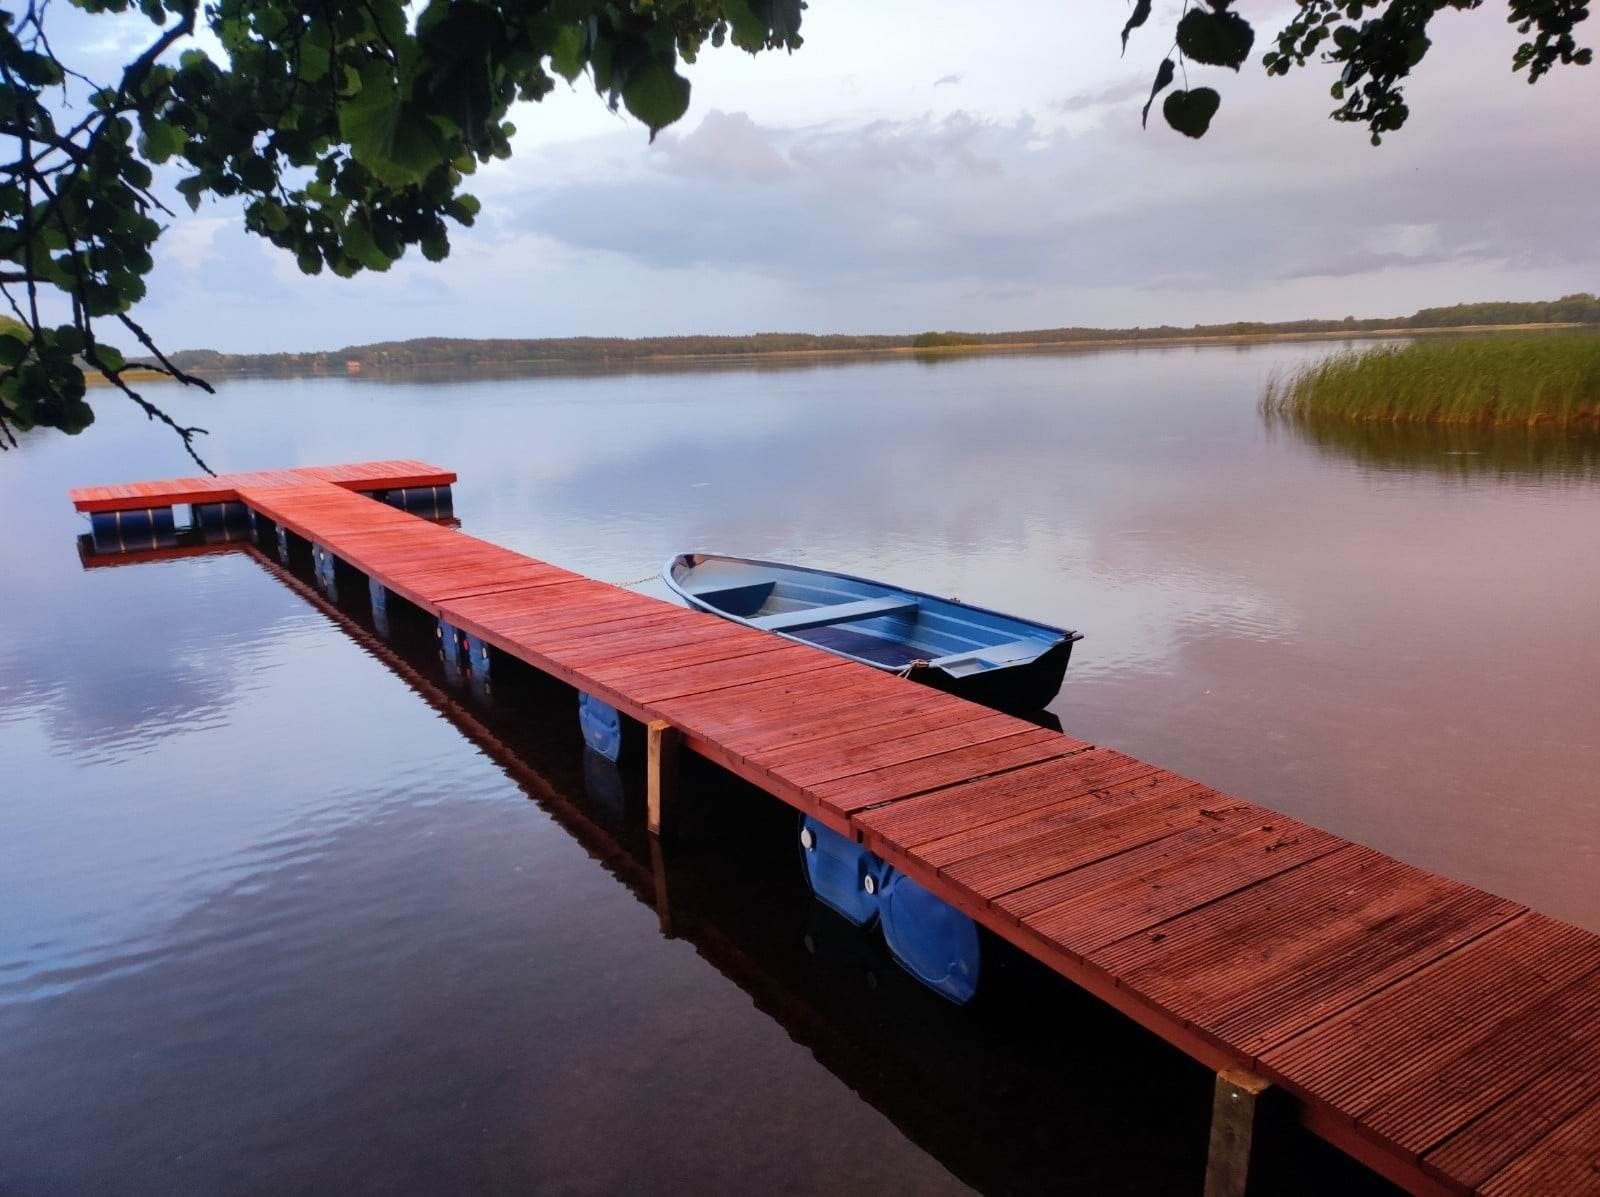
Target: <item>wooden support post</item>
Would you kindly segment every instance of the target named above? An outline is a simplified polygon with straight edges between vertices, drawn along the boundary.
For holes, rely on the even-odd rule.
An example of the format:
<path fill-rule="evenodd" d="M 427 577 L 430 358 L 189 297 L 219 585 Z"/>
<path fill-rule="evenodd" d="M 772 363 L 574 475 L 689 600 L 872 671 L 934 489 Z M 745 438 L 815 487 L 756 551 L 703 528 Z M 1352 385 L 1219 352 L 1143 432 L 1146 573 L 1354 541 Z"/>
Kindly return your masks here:
<path fill-rule="evenodd" d="M 674 938 L 673 934 L 667 873 L 662 845 L 658 837 L 652 836 L 649 840 L 651 855 L 656 907 L 660 931 L 664 938 Z"/>
<path fill-rule="evenodd" d="M 647 764 L 648 795 L 647 800 L 647 825 L 650 833 L 657 836 L 662 835 L 664 818 L 668 818 L 676 795 L 678 776 L 678 754 L 680 735 L 678 729 L 664 721 L 651 721 L 647 728 L 648 759 Z"/>
<path fill-rule="evenodd" d="M 1269 1082 L 1254 1074 L 1239 1070 L 1227 1070 L 1217 1073 L 1204 1192 L 1204 1197 L 1246 1197 L 1254 1136 L 1258 1119 L 1258 1099 L 1271 1087 Z"/>

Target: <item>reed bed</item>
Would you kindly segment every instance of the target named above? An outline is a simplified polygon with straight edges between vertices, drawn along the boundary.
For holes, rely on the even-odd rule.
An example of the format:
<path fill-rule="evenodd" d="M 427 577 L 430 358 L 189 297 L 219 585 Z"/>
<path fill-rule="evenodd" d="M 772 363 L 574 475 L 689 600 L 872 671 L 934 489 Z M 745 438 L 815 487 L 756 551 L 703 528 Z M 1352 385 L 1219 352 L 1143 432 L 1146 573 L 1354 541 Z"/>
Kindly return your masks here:
<path fill-rule="evenodd" d="M 1271 377 L 1262 396 L 1265 413 L 1302 420 L 1329 417 L 1377 423 L 1539 427 L 1600 428 L 1600 335 L 1578 334 L 1523 337 L 1468 338 L 1379 346 L 1343 352 Z"/>

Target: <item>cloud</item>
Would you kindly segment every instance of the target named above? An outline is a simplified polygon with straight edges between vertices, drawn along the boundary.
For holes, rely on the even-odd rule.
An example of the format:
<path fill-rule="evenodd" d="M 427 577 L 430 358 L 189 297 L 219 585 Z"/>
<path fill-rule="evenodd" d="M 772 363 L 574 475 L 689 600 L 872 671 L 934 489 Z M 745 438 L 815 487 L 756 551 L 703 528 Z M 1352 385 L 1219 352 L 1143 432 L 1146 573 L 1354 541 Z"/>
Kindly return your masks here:
<path fill-rule="evenodd" d="M 736 178 L 771 180 L 785 175 L 791 169 L 776 147 L 769 131 L 761 129 L 744 112 L 726 113 L 712 108 L 692 134 L 662 138 L 661 149 L 675 168 L 686 174 L 710 178 Z"/>
<path fill-rule="evenodd" d="M 1149 83 L 1131 77 L 1058 100 L 1054 109 L 1070 113 L 1130 102 L 1127 119 L 1089 128 L 1051 127 L 1028 115 L 1001 121 L 973 111 L 803 125 L 764 124 L 744 113 L 715 112 L 620 185 L 586 178 L 530 189 L 516 198 L 517 227 L 587 251 L 621 255 L 644 269 L 736 268 L 788 284 L 865 297 L 877 286 L 940 287 L 960 323 L 983 326 L 955 300 L 977 288 L 1044 293 L 1067 287 L 1215 293 L 1311 279 L 1337 280 L 1427 269 L 1558 271 L 1600 266 L 1594 239 L 1560 235 L 1584 227 L 1600 164 L 1569 152 L 1570 132 L 1506 109 L 1465 124 L 1452 117 L 1477 85 L 1471 78 L 1444 79 L 1406 130 L 1375 151 L 1358 131 L 1299 112 L 1294 123 L 1271 119 L 1277 96 L 1307 99 L 1308 87 L 1242 76 L 1226 95 L 1223 116 L 1208 140 L 1194 144 L 1159 129 L 1139 131 L 1136 108 Z M 1387 311 L 1393 304 L 1376 292 L 1361 304 L 1337 287 L 1325 310 Z M 1162 302 L 1143 323 L 1173 318 L 1174 303 Z M 1270 318 L 1282 313 L 1248 309 L 1239 314 Z M 1035 323 L 1061 322 L 1042 309 Z"/>
<path fill-rule="evenodd" d="M 219 232 L 235 224 L 234 218 L 218 216 L 196 216 L 179 222 L 164 234 L 159 245 L 164 258 L 173 262 L 186 273 L 195 274 L 217 258 L 216 241 Z"/>
<path fill-rule="evenodd" d="M 1126 79 L 1101 87 L 1075 93 L 1055 102 L 1054 108 L 1064 113 L 1076 113 L 1103 108 L 1143 102 L 1148 97 L 1152 82 L 1150 78 L 1141 76 Z"/>
<path fill-rule="evenodd" d="M 956 85 L 960 83 L 963 77 L 962 74 L 952 73 L 941 76 L 933 82 L 933 86 L 937 87 L 949 85 Z"/>
<path fill-rule="evenodd" d="M 1476 16 L 1443 22 L 1425 67 L 1410 84 L 1411 123 L 1374 150 L 1361 129 L 1327 121 L 1329 76 L 1314 67 L 1282 79 L 1193 68 L 1194 82 L 1220 82 L 1224 104 L 1208 137 L 1196 143 L 1138 119 L 1159 50 L 1133 42 L 1127 63 L 1116 58 L 1118 16 L 1072 18 L 1040 8 L 1039 20 L 1058 21 L 1055 67 L 1040 44 L 988 46 L 976 62 L 1007 54 L 1005 72 L 969 72 L 957 88 L 923 83 L 957 48 L 932 34 L 874 73 L 863 70 L 859 27 L 817 28 L 804 53 L 779 58 L 709 57 L 696 67 L 694 110 L 650 145 L 641 130 L 585 96 L 555 96 L 537 115 L 544 128 L 586 131 L 547 137 L 471 180 L 485 207 L 475 229 L 453 231 L 451 260 L 437 267 L 408 258 L 387 275 L 362 280 L 300 279 L 290 259 L 268 261 L 235 230 L 174 230 L 173 273 L 201 262 L 213 285 L 204 311 L 156 300 L 183 343 L 269 348 L 329 344 L 418 335 L 601 335 L 789 329 L 891 331 L 1389 314 L 1464 299 L 1529 298 L 1594 288 L 1600 245 L 1588 232 L 1600 168 L 1570 114 L 1589 110 L 1585 72 L 1564 69 L 1531 88 L 1510 72 L 1503 29 Z M 906 14 L 874 11 L 888 30 Z"/>

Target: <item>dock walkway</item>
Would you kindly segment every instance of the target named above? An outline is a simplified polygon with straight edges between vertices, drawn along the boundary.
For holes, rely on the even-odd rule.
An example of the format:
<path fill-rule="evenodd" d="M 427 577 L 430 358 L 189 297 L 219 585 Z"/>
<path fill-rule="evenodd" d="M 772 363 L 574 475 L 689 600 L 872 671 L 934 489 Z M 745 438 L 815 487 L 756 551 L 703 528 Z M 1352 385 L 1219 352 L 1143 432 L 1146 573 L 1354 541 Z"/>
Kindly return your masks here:
<path fill-rule="evenodd" d="M 924 887 L 1220 1073 L 1253 1075 L 1283 1089 L 1306 1126 L 1401 1185 L 1417 1192 L 1507 1194 L 1600 1193 L 1600 937 L 1130 757 L 774 636 L 577 575 L 371 500 L 357 490 L 448 485 L 454 475 L 419 462 L 388 463 L 73 491 L 79 510 L 113 511 L 119 503 L 236 501 L 321 548 L 438 618 L 646 723 L 676 728 L 684 745 L 870 848 Z"/>

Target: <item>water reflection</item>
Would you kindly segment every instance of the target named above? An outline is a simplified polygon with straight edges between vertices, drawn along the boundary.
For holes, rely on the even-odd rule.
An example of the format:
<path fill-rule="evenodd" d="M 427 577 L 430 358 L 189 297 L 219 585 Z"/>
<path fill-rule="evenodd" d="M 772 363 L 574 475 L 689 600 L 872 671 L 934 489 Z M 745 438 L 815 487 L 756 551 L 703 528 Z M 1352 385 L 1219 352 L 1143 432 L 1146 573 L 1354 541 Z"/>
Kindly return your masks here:
<path fill-rule="evenodd" d="M 394 632 L 379 639 L 357 600 L 335 608 L 300 576 L 269 566 L 280 581 L 329 613 L 347 633 L 483 750 L 568 834 L 655 914 L 661 935 L 686 942 L 854 1091 L 965 1183 L 985 1192 L 1040 1191 L 1070 1185 L 1098 1192 L 1188 1192 L 1203 1171 L 1208 1072 L 999 940 L 986 942 L 986 984 L 980 1001 L 961 1009 L 933 997 L 894 964 L 879 937 L 853 927 L 809 896 L 796 850 L 795 815 L 787 807 L 696 757 L 686 760 L 680 826 L 669 847 L 643 833 L 644 783 L 638 768 L 620 768 L 583 748 L 574 727 L 575 692 L 512 659 L 496 658 L 497 700 L 489 705 L 427 653 L 429 619 L 400 603 Z M 1260 1184 L 1308 1194 L 1388 1193 L 1388 1186 L 1290 1124 L 1279 1122 L 1261 1165 Z M 833 1190 L 856 1176 L 856 1160 L 823 1174 L 788 1180 L 785 1189 Z"/>
<path fill-rule="evenodd" d="M 15 634 L 0 645 L 0 1190 L 219 1189 L 338 1187 L 642 1188 L 925 1189 L 1081 1186 L 1089 1191 L 1182 1191 L 1204 1138 L 1204 1078 L 1027 967 L 1012 970 L 1019 996 L 962 1022 L 902 980 L 874 947 L 817 923 L 793 866 L 793 828 L 769 801 L 707 781 L 698 809 L 722 811 L 658 861 L 638 827 L 636 779 L 584 770 L 569 695 L 519 694 L 516 676 L 495 671 L 493 709 L 447 687 L 430 639 L 391 625 L 404 673 L 370 631 L 363 588 L 340 585 L 341 623 L 310 586 L 309 561 L 286 576 L 237 551 L 125 568 L 81 569 L 68 487 L 186 472 L 170 442 L 112 403 L 84 438 L 34 437 L 0 461 L 0 587 Z M 471 533 L 607 580 L 633 582 L 686 548 L 792 558 L 1016 610 L 1087 631 L 1054 712 L 1071 733 L 1125 750 L 1407 859 L 1600 928 L 1600 770 L 1592 596 L 1600 589 L 1600 490 L 1583 471 L 1463 474 L 1367 460 L 1261 424 L 1254 402 L 1261 380 L 1315 345 L 857 364 L 394 385 L 382 379 L 230 382 L 216 399 L 162 395 L 179 417 L 214 428 L 211 456 L 223 470 L 425 455 L 462 472 L 457 507 Z M 949 1043 L 950 1072 L 933 1066 L 929 1042 Z"/>
<path fill-rule="evenodd" d="M 1526 479 L 1591 482 L 1600 477 L 1600 434 L 1545 427 L 1499 429 L 1445 425 L 1392 424 L 1312 417 L 1299 413 L 1262 412 L 1265 424 L 1275 433 L 1297 436 L 1327 457 L 1352 461 L 1375 470 L 1422 473 L 1465 480 L 1493 479 L 1511 481 Z"/>

